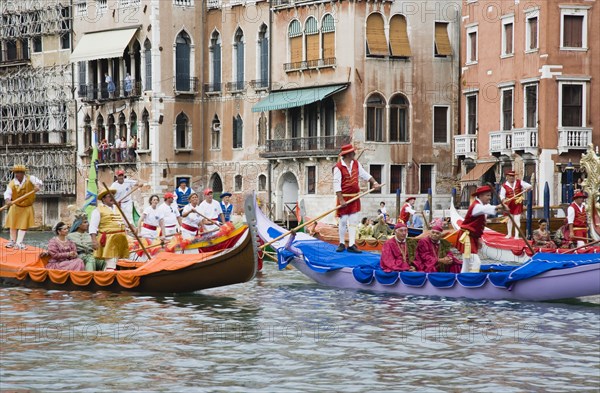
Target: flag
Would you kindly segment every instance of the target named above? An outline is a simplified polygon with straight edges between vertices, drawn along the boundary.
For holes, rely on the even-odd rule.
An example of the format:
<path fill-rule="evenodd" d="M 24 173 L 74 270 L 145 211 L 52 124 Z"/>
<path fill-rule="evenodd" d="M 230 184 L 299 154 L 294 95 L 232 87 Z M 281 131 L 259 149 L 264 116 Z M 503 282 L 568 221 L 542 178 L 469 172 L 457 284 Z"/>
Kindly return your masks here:
<path fill-rule="evenodd" d="M 140 215 L 137 210 L 135 206 L 132 201 L 132 213 L 133 223 L 132 223 L 136 228 L 138 225 L 138 223 L 141 216 Z"/>
<path fill-rule="evenodd" d="M 84 205 L 82 209 L 85 211 L 89 219 L 92 211 L 96 208 L 97 204 L 98 187 L 97 184 L 97 174 L 96 167 L 98 159 L 98 151 L 95 132 L 93 138 L 92 144 L 93 148 L 88 177 L 86 193 Z"/>

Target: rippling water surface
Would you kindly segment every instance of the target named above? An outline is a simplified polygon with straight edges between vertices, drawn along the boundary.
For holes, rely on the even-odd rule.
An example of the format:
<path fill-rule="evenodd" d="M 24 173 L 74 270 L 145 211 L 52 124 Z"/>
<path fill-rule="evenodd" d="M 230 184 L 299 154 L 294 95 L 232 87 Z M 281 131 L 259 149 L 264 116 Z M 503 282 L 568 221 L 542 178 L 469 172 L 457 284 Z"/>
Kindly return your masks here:
<path fill-rule="evenodd" d="M 295 270 L 277 271 L 274 265 L 267 264 L 262 275 L 249 283 L 178 296 L 134 296 L 127 294 L 52 291 L 18 288 L 0 288 L 0 389 L 20 389 L 44 392 L 153 391 L 288 392 L 381 392 L 386 391 L 463 392 L 598 391 L 600 384 L 600 296 L 555 303 L 457 300 L 388 295 L 330 289 L 316 285 Z"/>

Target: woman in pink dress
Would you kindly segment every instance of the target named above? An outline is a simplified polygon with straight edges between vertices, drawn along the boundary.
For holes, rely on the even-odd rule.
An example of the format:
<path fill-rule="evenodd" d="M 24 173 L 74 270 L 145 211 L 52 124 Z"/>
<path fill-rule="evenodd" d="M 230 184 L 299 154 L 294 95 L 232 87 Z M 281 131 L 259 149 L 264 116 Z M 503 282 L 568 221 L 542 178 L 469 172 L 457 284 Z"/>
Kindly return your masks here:
<path fill-rule="evenodd" d="M 50 240 L 47 248 L 50 259 L 46 266 L 47 269 L 61 270 L 84 271 L 84 263 L 82 259 L 78 258 L 77 249 L 75 243 L 65 237 L 69 234 L 70 227 L 62 221 L 56 224 L 54 231 L 57 236 Z"/>

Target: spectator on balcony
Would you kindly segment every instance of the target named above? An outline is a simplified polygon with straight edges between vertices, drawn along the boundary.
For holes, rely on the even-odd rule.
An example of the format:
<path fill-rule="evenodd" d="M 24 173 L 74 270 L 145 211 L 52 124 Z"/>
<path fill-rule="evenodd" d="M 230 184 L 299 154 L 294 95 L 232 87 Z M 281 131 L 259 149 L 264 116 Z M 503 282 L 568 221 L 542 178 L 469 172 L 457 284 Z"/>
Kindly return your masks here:
<path fill-rule="evenodd" d="M 124 81 L 124 85 L 125 95 L 126 97 L 130 96 L 133 89 L 133 83 L 132 78 L 129 73 L 126 73 L 126 75 Z"/>
<path fill-rule="evenodd" d="M 99 146 L 100 154 L 100 158 L 101 162 L 105 162 L 107 159 L 107 151 L 109 148 L 108 143 L 106 139 L 103 139 L 100 144 Z"/>
<path fill-rule="evenodd" d="M 132 135 L 129 141 L 129 157 L 130 161 L 134 161 L 136 156 L 135 151 L 136 153 L 137 147 L 137 139 L 135 135 Z"/>
<path fill-rule="evenodd" d="M 121 140 L 120 151 L 122 161 L 127 161 L 128 154 L 127 141 L 126 136 L 122 136 Z"/>
<path fill-rule="evenodd" d="M 107 88 L 107 90 L 109 94 L 109 98 L 113 98 L 114 97 L 114 93 L 116 89 L 116 87 L 111 76 L 107 73 L 105 73 L 105 81 Z"/>
<path fill-rule="evenodd" d="M 349 204 L 345 202 L 355 197 L 360 193 L 359 179 L 368 180 L 374 189 L 379 189 L 381 186 L 362 166 L 357 160 L 354 160 L 356 150 L 352 144 L 343 145 L 340 152 L 341 160 L 333 167 L 333 188 L 337 198 L 337 202 L 340 207 L 337 211 L 337 215 L 340 219 L 339 224 L 339 239 L 340 243 L 336 251 L 339 252 L 346 250 L 345 241 L 345 236 L 348 231 L 349 237 L 349 243 L 348 251 L 352 253 L 362 253 L 355 245 L 356 234 L 356 230 L 358 222 L 358 213 L 361 207 L 360 200 L 358 199 Z"/>
<path fill-rule="evenodd" d="M 112 159 L 115 163 L 120 161 L 120 155 L 121 139 L 120 135 L 117 134 L 116 138 L 113 145 L 112 152 Z"/>

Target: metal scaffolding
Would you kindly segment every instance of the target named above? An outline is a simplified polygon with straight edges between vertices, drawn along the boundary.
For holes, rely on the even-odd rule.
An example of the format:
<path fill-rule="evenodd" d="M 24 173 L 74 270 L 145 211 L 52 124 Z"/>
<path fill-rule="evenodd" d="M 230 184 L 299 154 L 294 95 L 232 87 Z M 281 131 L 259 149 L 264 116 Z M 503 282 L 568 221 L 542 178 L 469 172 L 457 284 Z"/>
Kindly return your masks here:
<path fill-rule="evenodd" d="M 0 23 L 0 36 L 5 39 L 29 38 L 44 35 L 60 35 L 68 32 L 70 28 L 69 23 L 63 23 L 65 19 L 70 17 L 69 12 L 70 0 L 0 0 L 0 9 L 2 16 Z"/>

